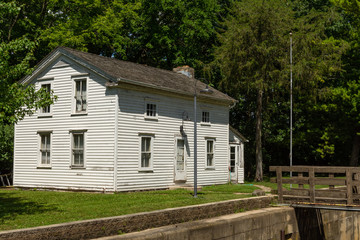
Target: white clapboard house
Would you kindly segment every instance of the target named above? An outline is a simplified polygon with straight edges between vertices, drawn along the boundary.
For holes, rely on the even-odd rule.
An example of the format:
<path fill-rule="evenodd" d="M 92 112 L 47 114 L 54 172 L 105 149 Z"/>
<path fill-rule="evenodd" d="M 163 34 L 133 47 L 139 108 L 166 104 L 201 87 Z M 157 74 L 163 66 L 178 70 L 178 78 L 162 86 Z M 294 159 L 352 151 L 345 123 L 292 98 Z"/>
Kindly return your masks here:
<path fill-rule="evenodd" d="M 243 183 L 243 168 L 244 164 L 243 147 L 244 138 L 237 132 L 229 127 L 229 109 L 236 103 L 234 99 L 214 89 L 204 92 L 206 85 L 192 77 L 193 73 L 187 67 L 177 68 L 179 72 L 169 71 L 83 52 L 59 46 L 40 62 L 33 74 L 24 78 L 21 83 L 26 85 L 34 84 L 37 89 L 44 88 L 53 90 L 58 99 L 54 104 L 41 110 L 19 122 L 15 127 L 14 172 L 14 186 L 21 187 L 97 191 L 125 191 L 168 188 L 178 185 L 193 185 L 194 167 L 194 89 L 197 95 L 197 113 L 198 185 L 224 184 L 230 181 Z M 178 72 L 187 73 L 188 77 Z"/>

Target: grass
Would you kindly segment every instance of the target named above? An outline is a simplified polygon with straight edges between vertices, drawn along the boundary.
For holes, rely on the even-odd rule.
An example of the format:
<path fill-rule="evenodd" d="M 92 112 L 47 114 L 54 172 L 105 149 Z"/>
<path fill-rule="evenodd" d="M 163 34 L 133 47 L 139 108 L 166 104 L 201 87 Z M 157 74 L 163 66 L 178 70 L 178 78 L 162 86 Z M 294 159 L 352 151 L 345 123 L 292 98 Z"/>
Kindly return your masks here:
<path fill-rule="evenodd" d="M 66 222 L 89 219 L 121 215 L 182 206 L 199 204 L 239 198 L 251 197 L 251 192 L 257 188 L 253 186 L 227 184 L 225 185 L 208 186 L 198 193 L 198 198 L 192 197 L 192 191 L 181 189 L 174 190 L 152 191 L 109 194 L 87 193 L 43 191 L 6 190 L 0 189 L 0 231 L 46 225 Z M 250 193 L 241 195 L 234 194 L 235 192 Z"/>
<path fill-rule="evenodd" d="M 268 187 L 272 189 L 272 190 L 276 190 L 277 188 L 277 183 L 273 183 L 269 181 L 265 181 L 261 182 L 245 182 L 245 184 L 260 185 Z M 329 188 L 329 185 L 315 185 L 315 189 Z M 283 188 L 290 189 L 290 184 L 283 184 Z M 292 184 L 292 188 L 299 188 L 298 184 Z M 308 184 L 304 184 L 304 188 L 307 189 L 309 188 L 309 186 Z M 290 178 L 288 177 L 283 177 L 286 178 Z"/>

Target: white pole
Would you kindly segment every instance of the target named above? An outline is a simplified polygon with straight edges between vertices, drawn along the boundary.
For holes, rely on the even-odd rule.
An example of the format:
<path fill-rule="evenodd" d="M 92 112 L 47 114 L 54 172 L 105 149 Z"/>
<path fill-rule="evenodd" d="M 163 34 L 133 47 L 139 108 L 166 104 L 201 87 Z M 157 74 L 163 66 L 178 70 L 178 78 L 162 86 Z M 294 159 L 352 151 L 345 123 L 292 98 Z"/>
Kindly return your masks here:
<path fill-rule="evenodd" d="M 290 31 L 290 169 L 292 166 L 292 158 L 293 154 L 292 147 L 292 126 L 293 118 L 292 120 L 293 110 L 293 95 L 292 91 L 293 86 L 292 77 L 292 34 Z M 290 179 L 292 176 L 292 171 L 290 171 Z M 292 188 L 292 184 L 291 183 L 290 188 Z"/>

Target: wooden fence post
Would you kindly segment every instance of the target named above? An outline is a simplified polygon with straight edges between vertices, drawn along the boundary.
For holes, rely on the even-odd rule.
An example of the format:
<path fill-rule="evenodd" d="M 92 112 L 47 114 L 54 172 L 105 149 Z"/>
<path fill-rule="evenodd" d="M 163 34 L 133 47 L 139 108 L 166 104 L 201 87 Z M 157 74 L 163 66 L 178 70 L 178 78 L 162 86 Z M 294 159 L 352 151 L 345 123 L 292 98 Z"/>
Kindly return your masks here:
<path fill-rule="evenodd" d="M 332 179 L 334 178 L 334 173 L 329 173 L 329 178 L 333 178 Z M 336 187 L 333 185 L 329 185 L 329 189 L 333 189 Z"/>
<path fill-rule="evenodd" d="M 353 193 L 352 182 L 352 171 L 349 169 L 347 169 L 346 172 L 346 179 L 347 195 L 347 204 L 351 204 L 353 203 L 353 199 L 352 197 Z"/>
<path fill-rule="evenodd" d="M 283 203 L 283 197 L 282 180 L 282 171 L 281 167 L 277 167 L 276 170 L 277 181 L 278 201 L 281 203 Z"/>
<path fill-rule="evenodd" d="M 309 170 L 309 190 L 310 202 L 315 203 L 315 176 L 314 167 L 310 167 Z"/>
<path fill-rule="evenodd" d="M 299 189 L 303 189 L 304 187 L 304 185 L 299 183 L 298 185 Z M 303 173 L 301 172 L 299 172 L 298 175 L 299 178 L 302 178 L 303 177 Z"/>

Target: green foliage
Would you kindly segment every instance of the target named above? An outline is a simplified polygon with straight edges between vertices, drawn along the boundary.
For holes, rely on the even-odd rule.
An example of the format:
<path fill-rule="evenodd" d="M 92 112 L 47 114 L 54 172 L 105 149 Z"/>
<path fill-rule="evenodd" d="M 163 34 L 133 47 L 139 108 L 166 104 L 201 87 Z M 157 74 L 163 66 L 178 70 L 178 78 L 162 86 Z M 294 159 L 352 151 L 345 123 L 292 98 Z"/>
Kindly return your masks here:
<path fill-rule="evenodd" d="M 358 15 L 360 14 L 360 1 L 358 0 L 330 0 L 333 2 L 346 10 L 346 11 L 354 13 Z"/>
<path fill-rule="evenodd" d="M 224 78 L 220 85 L 234 96 L 241 87 L 246 91 L 253 89 L 262 89 L 265 91 L 272 91 L 282 85 L 280 74 L 286 60 L 284 53 L 287 49 L 286 37 L 290 31 L 291 17 L 291 9 L 282 4 L 278 1 L 243 1 L 234 5 L 232 15 L 224 24 L 226 31 L 220 36 L 221 46 L 217 48 L 216 55 L 216 62 L 220 64 L 222 73 Z"/>
<path fill-rule="evenodd" d="M 223 78 L 220 85 L 223 89 L 241 102 L 234 111 L 238 111 L 239 115 L 245 112 L 250 113 L 250 120 L 251 124 L 256 123 L 256 135 L 255 139 L 256 149 L 256 179 L 262 181 L 262 132 L 263 128 L 262 121 L 268 106 L 268 99 L 277 97 L 276 93 L 283 87 L 284 81 L 284 74 L 285 64 L 287 59 L 284 55 L 288 48 L 287 37 L 291 29 L 292 17 L 292 12 L 290 7 L 277 0 L 267 1 L 258 1 L 242 1 L 233 5 L 231 15 L 224 23 L 225 32 L 219 36 L 221 45 L 217 48 L 215 53 L 216 59 L 215 64 L 220 67 Z M 245 106 L 250 107 L 247 109 L 240 109 Z M 241 124 L 235 123 L 236 128 Z"/>
<path fill-rule="evenodd" d="M 240 101 L 230 114 L 230 123 L 246 136 L 250 141 L 245 147 L 246 176 L 252 176 L 255 171 L 255 138 L 259 90 L 261 90 L 263 107 L 260 114 L 262 122 L 262 153 L 266 171 L 268 165 L 288 165 L 289 148 L 289 31 L 293 33 L 294 124 L 294 164 L 343 165 L 351 155 L 355 137 L 360 131 L 360 120 L 358 111 L 360 74 L 360 43 L 359 0 L 306 0 L 236 1 L 198 0 L 194 1 L 158 0 L 63 1 L 55 0 L 38 1 L 34 0 L 5 0 L 0 3 L 0 124 L 2 129 L 0 171 L 7 171 L 11 163 L 12 150 L 9 141 L 13 123 L 56 100 L 53 95 L 17 84 L 18 80 L 31 73 L 35 65 L 55 47 L 62 45 L 94 53 L 168 69 L 181 65 L 190 65 L 196 69 L 196 77 L 209 79 L 211 84 Z"/>
<path fill-rule="evenodd" d="M 40 16 L 30 12 L 29 6 L 35 9 L 39 5 L 32 2 L 28 3 L 18 3 L 14 1 L 0 3 L 0 22 L 2 26 L 0 33 L 0 89 L 1 93 L 0 98 L 0 124 L 12 124 L 23 118 L 26 114 L 30 114 L 38 109 L 47 105 L 53 103 L 54 98 L 51 94 L 47 94 L 43 91 L 36 92 L 33 87 L 25 87 L 15 83 L 22 77 L 32 72 L 31 63 L 35 58 L 35 53 L 37 45 L 35 39 L 37 33 L 32 28 L 37 22 L 33 20 Z"/>
<path fill-rule="evenodd" d="M 41 39 L 51 49 L 60 45 L 66 46 L 102 55 L 164 68 L 170 69 L 176 66 L 187 64 L 200 70 L 204 62 L 209 62 L 216 36 L 215 26 L 220 13 L 226 12 L 220 8 L 221 4 L 217 0 L 177 1 L 173 0 L 169 1 L 159 0 L 109 1 L 105 2 L 99 1 L 84 2 L 79 0 L 65 3 L 60 10 L 52 13 L 57 17 L 53 26 L 42 32 Z"/>
<path fill-rule="evenodd" d="M 350 139 L 334 134 L 337 125 L 329 124 L 329 120 L 338 123 L 332 111 L 335 102 L 330 103 L 329 98 L 334 94 L 331 89 L 338 84 L 345 67 L 343 56 L 351 48 L 346 37 L 351 27 L 347 15 L 341 14 L 329 1 L 301 1 L 289 2 L 285 6 L 282 1 L 244 1 L 235 4 L 233 13 L 224 24 L 226 31 L 220 36 L 221 46 L 215 51 L 216 57 L 215 68 L 219 66 L 224 79 L 218 85 L 233 97 L 240 101 L 232 111 L 230 119 L 231 124 L 240 130 L 250 141 L 245 148 L 247 159 L 245 168 L 247 177 L 253 176 L 255 169 L 255 130 L 257 116 L 256 110 L 259 105 L 257 101 L 258 90 L 263 89 L 262 130 L 262 146 L 265 171 L 269 165 L 289 165 L 289 81 L 290 77 L 289 64 L 289 33 L 292 32 L 293 45 L 294 119 L 293 160 L 294 164 L 336 164 L 342 161 L 334 161 L 338 156 L 349 151 L 343 144 L 341 149 L 335 148 Z"/>
<path fill-rule="evenodd" d="M 0 124 L 0 174 L 10 173 L 13 166 L 13 132 L 13 125 L 8 125 Z"/>

